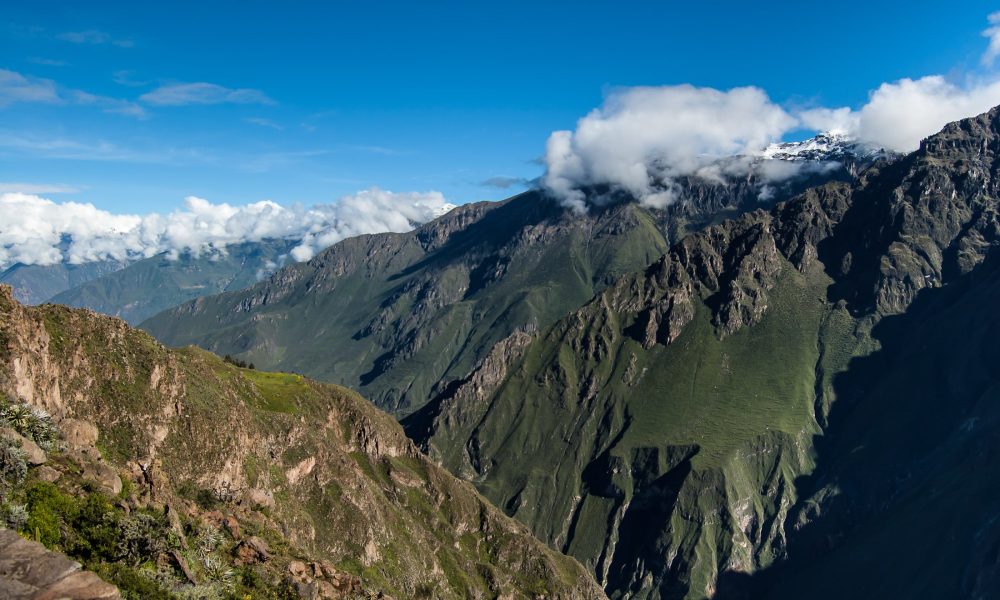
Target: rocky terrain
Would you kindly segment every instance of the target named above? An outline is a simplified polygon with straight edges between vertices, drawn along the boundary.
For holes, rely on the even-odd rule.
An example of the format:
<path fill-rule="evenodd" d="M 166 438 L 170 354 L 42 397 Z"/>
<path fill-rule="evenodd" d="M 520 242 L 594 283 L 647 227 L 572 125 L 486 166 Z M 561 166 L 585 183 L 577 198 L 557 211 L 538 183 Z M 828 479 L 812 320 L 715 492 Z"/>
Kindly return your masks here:
<path fill-rule="evenodd" d="M 239 368 L 199 349 L 169 350 L 117 319 L 54 305 L 31 308 L 16 303 L 9 288 L 0 286 L 0 389 L 7 397 L 0 405 L 6 433 L 1 436 L 2 516 L 8 526 L 75 560 L 118 587 L 123 598 L 499 598 L 601 598 L 605 595 L 581 566 L 534 539 L 525 527 L 491 506 L 477 492 L 425 458 L 393 419 L 350 391 L 289 374 Z"/>
<path fill-rule="evenodd" d="M 485 494 L 544 538 L 590 567 L 611 598 L 792 597 L 989 597 L 996 586 L 996 510 L 988 495 L 1000 481 L 983 470 L 997 447 L 996 317 L 997 263 L 993 250 L 1000 233 L 1000 110 L 950 125 L 911 155 L 864 171 L 857 182 L 820 186 L 768 211 L 756 211 L 688 236 L 647 269 L 620 278 L 585 306 L 530 339 L 514 337 L 404 422 L 409 432 L 449 469 L 475 482 Z"/>

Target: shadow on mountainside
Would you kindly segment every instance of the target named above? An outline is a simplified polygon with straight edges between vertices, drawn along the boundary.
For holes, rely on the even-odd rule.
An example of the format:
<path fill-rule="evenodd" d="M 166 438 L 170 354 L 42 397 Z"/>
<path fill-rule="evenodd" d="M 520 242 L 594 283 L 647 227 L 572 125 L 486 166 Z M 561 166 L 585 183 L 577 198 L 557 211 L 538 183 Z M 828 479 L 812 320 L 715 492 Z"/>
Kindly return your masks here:
<path fill-rule="evenodd" d="M 834 378 L 835 399 L 824 434 L 815 438 L 816 470 L 796 480 L 797 501 L 786 517 L 787 559 L 754 574 L 726 572 L 719 575 L 716 598 L 727 600 L 770 598 L 998 597 L 1000 588 L 1000 470 L 995 468 L 1000 452 L 1000 297 L 1000 261 L 994 253 L 976 269 L 944 287 L 923 290 L 904 314 L 884 318 L 871 331 L 881 350 L 851 361 L 848 370 Z"/>

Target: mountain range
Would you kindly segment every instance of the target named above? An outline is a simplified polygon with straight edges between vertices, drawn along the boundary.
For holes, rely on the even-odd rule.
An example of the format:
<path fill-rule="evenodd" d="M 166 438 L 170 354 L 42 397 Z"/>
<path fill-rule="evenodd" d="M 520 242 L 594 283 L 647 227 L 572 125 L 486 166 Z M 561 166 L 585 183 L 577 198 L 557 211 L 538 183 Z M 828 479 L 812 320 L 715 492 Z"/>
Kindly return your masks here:
<path fill-rule="evenodd" d="M 583 562 L 611 598 L 985 596 L 995 585 L 997 531 L 989 495 L 997 482 L 982 470 L 995 448 L 993 301 L 997 213 L 1000 122 L 996 111 L 950 125 L 905 157 L 873 153 L 817 186 L 793 189 L 761 207 L 760 182 L 685 180 L 684 201 L 659 211 L 606 194 L 584 216 L 566 211 L 542 193 L 531 192 L 496 205 L 468 205 L 410 234 L 350 239 L 245 291 L 192 301 L 142 324 L 168 344 L 192 344 L 353 387 L 401 417 L 409 435 L 450 471 L 473 482 L 484 495 L 548 543 Z M 775 148 L 785 161 L 837 156 L 844 144 L 829 137 L 804 146 Z M 918 513 L 930 522 L 925 536 L 912 527 Z"/>
<path fill-rule="evenodd" d="M 149 318 L 140 325 L 173 351 L 117 320 L 57 306 L 24 308 L 0 287 L 0 386 L 12 399 L 49 410 L 59 424 L 82 420 L 103 432 L 96 461 L 114 466 L 135 493 L 122 497 L 129 511 L 181 515 L 175 529 L 191 534 L 204 521 L 231 516 L 273 542 L 272 559 L 250 561 L 261 586 L 346 581 L 358 591 L 412 597 L 775 598 L 994 597 L 1000 584 L 1000 533 L 992 459 L 1000 449 L 998 395 L 1000 260 L 992 250 L 1000 239 L 1000 113 L 1000 108 L 947 126 L 909 155 L 895 155 L 833 135 L 768 148 L 744 175 L 691 176 L 674 181 L 680 200 L 663 208 L 646 206 L 614 188 L 588 188 L 586 212 L 567 207 L 541 189 L 502 202 L 463 205 L 410 233 L 366 235 L 341 241 L 305 263 L 288 265 L 248 288 L 198 296 Z M 196 544 L 183 543 L 172 570 L 195 563 L 195 579 L 211 576 Z M 297 576 L 299 561 L 328 561 L 332 575 Z M 800 176 L 777 183 L 766 174 L 770 164 L 790 165 Z M 125 586 L 103 556 L 85 564 Z M 63 494 L 78 493 L 79 470 L 65 470 Z M 133 284 L 104 287 L 109 307 Z M 226 557 L 239 556 L 247 541 L 229 536 Z M 76 460 L 55 451 L 52 463 Z"/>
<path fill-rule="evenodd" d="M 644 268 L 686 234 L 728 217 L 769 205 L 820 181 L 851 180 L 861 165 L 869 164 L 881 155 L 855 153 L 852 146 L 837 146 L 838 151 L 812 157 L 802 175 L 771 187 L 760 170 L 714 179 L 691 176 L 676 182 L 682 200 L 663 209 L 643 206 L 610 190 L 590 190 L 599 203 L 582 216 L 540 191 L 531 191 L 502 202 L 465 205 L 409 233 L 362 236 L 339 242 L 308 262 L 283 269 L 269 279 L 247 289 L 188 302 L 145 321 L 140 325 L 168 345 L 196 344 L 217 353 L 233 355 L 267 368 L 293 371 L 354 388 L 381 407 L 404 415 L 421 407 L 451 383 L 467 376 L 497 345 L 515 333 L 536 333 L 585 303 L 620 275 Z"/>

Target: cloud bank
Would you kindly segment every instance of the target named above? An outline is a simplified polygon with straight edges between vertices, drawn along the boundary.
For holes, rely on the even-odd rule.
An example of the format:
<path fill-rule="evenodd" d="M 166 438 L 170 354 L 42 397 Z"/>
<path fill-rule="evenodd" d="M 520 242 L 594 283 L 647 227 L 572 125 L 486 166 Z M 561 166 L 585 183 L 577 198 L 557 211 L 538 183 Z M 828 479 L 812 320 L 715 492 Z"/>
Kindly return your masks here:
<path fill-rule="evenodd" d="M 668 182 L 673 178 L 694 173 L 714 159 L 744 154 L 761 149 L 796 126 L 796 119 L 769 99 L 763 90 L 753 87 L 736 88 L 728 91 L 682 85 L 676 86 L 631 88 L 617 91 L 608 97 L 603 106 L 582 118 L 574 131 L 556 131 L 548 139 L 545 156 L 547 169 L 543 184 L 568 206 L 582 211 L 587 207 L 583 188 L 605 184 L 622 189 L 648 205 L 662 207 L 673 200 Z"/>
<path fill-rule="evenodd" d="M 574 130 L 552 132 L 546 146 L 543 186 L 566 206 L 585 213 L 589 203 L 602 201 L 586 191 L 598 187 L 628 193 L 647 206 L 662 207 L 676 200 L 676 178 L 689 175 L 746 175 L 752 169 L 768 183 L 799 174 L 803 166 L 785 170 L 773 161 L 753 161 L 766 146 L 799 129 L 836 133 L 865 145 L 897 152 L 915 151 L 922 139 L 939 131 L 946 123 L 982 113 L 1000 103 L 1000 76 L 990 71 L 957 83 L 938 75 L 885 83 L 871 92 L 861 107 L 786 108 L 772 101 L 763 89 L 750 86 L 725 90 L 688 86 L 638 87 L 615 90 L 601 106 L 579 120 Z M 982 33 L 990 42 L 980 61 L 989 68 L 1000 54 L 1000 11 L 988 16 L 990 26 Z"/>
<path fill-rule="evenodd" d="M 319 250 L 349 236 L 390 231 L 403 232 L 443 214 L 453 208 L 439 192 L 397 193 L 373 188 L 344 197 L 333 203 L 309 207 L 284 207 L 272 201 L 263 201 L 241 206 L 214 204 L 198 197 L 187 197 L 184 208 L 168 214 L 117 215 L 99 209 L 88 203 L 56 202 L 31 194 L 17 192 L 0 194 L 0 268 L 16 263 L 47 265 L 65 262 L 75 264 L 112 259 L 122 260 L 148 257 L 163 253 L 175 257 L 182 253 L 202 254 L 224 252 L 228 245 L 279 237 L 298 242 L 290 254 L 294 260 L 308 260 Z"/>

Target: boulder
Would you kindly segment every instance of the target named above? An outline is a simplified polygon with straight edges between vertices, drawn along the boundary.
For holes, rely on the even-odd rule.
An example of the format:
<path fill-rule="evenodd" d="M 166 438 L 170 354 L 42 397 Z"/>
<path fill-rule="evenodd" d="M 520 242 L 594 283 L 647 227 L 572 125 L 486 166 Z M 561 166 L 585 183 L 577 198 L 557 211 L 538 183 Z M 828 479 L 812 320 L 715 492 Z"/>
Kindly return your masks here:
<path fill-rule="evenodd" d="M 53 483 L 61 478 L 61 472 L 49 466 L 44 465 L 38 467 L 35 472 L 36 477 L 40 480 L 49 483 Z"/>
<path fill-rule="evenodd" d="M 274 498 L 272 492 L 257 488 L 246 491 L 246 498 L 252 506 L 259 508 L 274 508 L 275 504 Z"/>
<path fill-rule="evenodd" d="M 90 422 L 76 419 L 64 419 L 59 423 L 59 427 L 66 441 L 71 447 L 80 448 L 95 447 L 98 440 L 99 434 L 98 428 Z"/>
<path fill-rule="evenodd" d="M 264 562 L 270 559 L 269 549 L 266 543 L 258 537 L 254 536 L 242 541 L 234 548 L 233 552 L 236 558 L 237 564 L 254 564 Z"/>
<path fill-rule="evenodd" d="M 242 534 L 240 525 L 236 518 L 232 516 L 226 516 L 223 521 L 223 525 L 228 531 L 234 540 L 239 540 L 242 538 Z"/>
<path fill-rule="evenodd" d="M 123 487 L 122 481 L 116 470 L 104 462 L 86 464 L 83 469 L 82 478 L 95 484 L 99 487 L 101 491 L 110 495 L 117 495 L 122 491 Z"/>
<path fill-rule="evenodd" d="M 17 442 L 26 455 L 26 460 L 29 465 L 36 466 L 44 464 L 47 460 L 45 452 L 33 441 L 21 435 L 13 429 L 8 427 L 0 428 L 0 437 L 12 440 Z"/>

